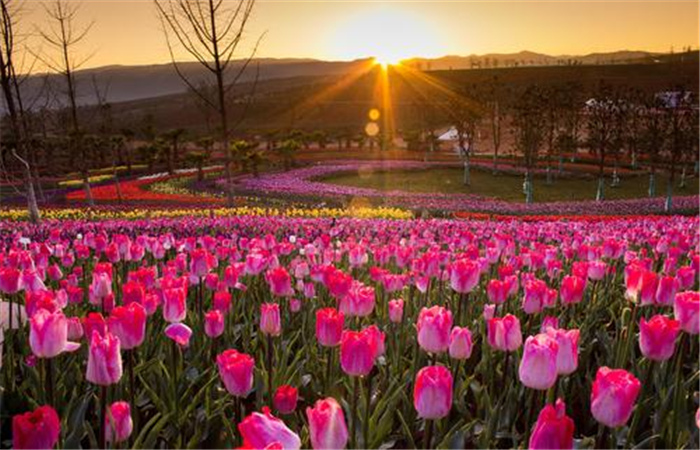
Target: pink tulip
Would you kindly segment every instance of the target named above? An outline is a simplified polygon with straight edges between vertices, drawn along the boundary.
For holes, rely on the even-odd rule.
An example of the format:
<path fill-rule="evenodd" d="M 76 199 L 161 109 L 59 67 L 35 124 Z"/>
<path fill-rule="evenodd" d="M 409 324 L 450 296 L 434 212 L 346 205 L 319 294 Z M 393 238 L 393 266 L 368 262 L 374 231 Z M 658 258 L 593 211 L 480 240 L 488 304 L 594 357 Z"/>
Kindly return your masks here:
<path fill-rule="evenodd" d="M 145 339 L 146 325 L 146 312 L 143 306 L 139 303 L 134 302 L 124 306 L 116 307 L 111 312 L 107 321 L 109 331 L 119 338 L 121 349 L 128 350 L 135 348 L 141 345 Z"/>
<path fill-rule="evenodd" d="M 588 272 L 587 274 L 589 279 L 593 280 L 598 281 L 602 280 L 605 276 L 607 268 L 607 264 L 602 261 L 591 261 L 588 265 Z"/>
<path fill-rule="evenodd" d="M 692 335 L 696 335 L 700 333 L 700 293 L 693 291 L 687 291 L 676 294 L 674 302 L 674 318 L 679 321 L 681 329 L 687 333 Z"/>
<path fill-rule="evenodd" d="M 441 353 L 448 350 L 451 330 L 453 321 L 451 312 L 445 308 L 440 306 L 434 306 L 428 309 L 424 307 L 420 312 L 417 323 L 418 343 L 423 350 L 430 353 Z"/>
<path fill-rule="evenodd" d="M 232 296 L 228 291 L 223 290 L 221 291 L 216 291 L 213 295 L 212 304 L 214 309 L 218 310 L 225 314 L 229 312 L 231 308 L 231 304 Z"/>
<path fill-rule="evenodd" d="M 238 426 L 239 431 L 243 438 L 243 448 L 256 449 L 272 449 L 297 450 L 301 448 L 301 441 L 298 435 L 288 428 L 283 421 L 273 416 L 268 407 L 263 407 L 263 413 L 254 412 L 244 419 Z"/>
<path fill-rule="evenodd" d="M 139 303 L 143 304 L 146 294 L 146 290 L 144 286 L 140 283 L 136 281 L 127 281 L 122 287 L 122 301 L 125 306 L 133 302 Z"/>
<path fill-rule="evenodd" d="M 292 313 L 297 313 L 301 310 L 302 306 L 302 301 L 298 299 L 290 299 L 289 304 L 289 311 Z"/>
<path fill-rule="evenodd" d="M 224 331 L 224 315 L 220 310 L 214 309 L 209 311 L 205 315 L 204 330 L 206 335 L 211 338 L 216 338 L 222 335 Z"/>
<path fill-rule="evenodd" d="M 552 387 L 556 383 L 557 375 L 557 355 L 559 348 L 557 341 L 546 334 L 539 334 L 537 335 L 528 337 L 525 342 L 523 356 L 520 363 L 519 370 L 519 377 L 521 382 L 526 386 L 533 389 L 542 390 L 546 390 Z"/>
<path fill-rule="evenodd" d="M 353 281 L 351 287 L 345 296 L 339 299 L 339 310 L 349 317 L 365 317 L 370 315 L 374 309 L 375 303 L 375 292 L 374 288 L 367 286 L 357 281 Z"/>
<path fill-rule="evenodd" d="M 555 339 L 558 345 L 558 349 L 556 362 L 557 372 L 558 375 L 567 375 L 572 373 L 577 369 L 578 363 L 578 343 L 580 335 L 580 331 L 576 329 L 567 330 L 548 327 L 545 331 L 547 335 Z"/>
<path fill-rule="evenodd" d="M 566 413 L 565 403 L 558 398 L 555 405 L 547 404 L 540 412 L 536 423 L 530 437 L 529 446 L 530 449 L 573 449 L 573 444 L 574 422 Z"/>
<path fill-rule="evenodd" d="M 491 319 L 495 316 L 496 310 L 496 305 L 494 304 L 485 304 L 483 310 L 482 314 L 484 321 L 487 321 Z"/>
<path fill-rule="evenodd" d="M 123 442 L 129 439 L 133 429 L 133 423 L 129 403 L 123 401 L 119 401 L 111 404 L 108 410 L 108 416 L 104 418 L 105 424 L 105 438 L 106 442 L 116 443 Z"/>
<path fill-rule="evenodd" d="M 212 291 L 216 291 L 219 285 L 219 279 L 218 274 L 214 272 L 209 272 L 204 278 L 204 285 L 208 290 Z"/>
<path fill-rule="evenodd" d="M 84 330 L 80 318 L 76 317 L 68 317 L 67 320 L 67 338 L 74 341 L 79 340 L 84 336 Z"/>
<path fill-rule="evenodd" d="M 186 317 L 187 310 L 186 303 L 187 291 L 183 288 L 171 288 L 163 290 L 163 317 L 167 322 L 174 323 L 183 321 Z"/>
<path fill-rule="evenodd" d="M 344 323 L 344 314 L 333 308 L 325 308 L 317 310 L 316 314 L 316 337 L 319 344 L 325 347 L 334 347 L 340 344 Z"/>
<path fill-rule="evenodd" d="M 33 411 L 22 414 L 15 415 L 12 419 L 12 447 L 15 449 L 51 449 L 57 444 L 60 434 L 60 420 L 58 414 L 51 406 L 46 405 L 39 407 Z"/>
<path fill-rule="evenodd" d="M 276 410 L 281 414 L 290 414 L 294 412 L 297 406 L 298 394 L 298 390 L 292 386 L 286 385 L 282 385 L 276 389 L 273 398 L 273 404 Z"/>
<path fill-rule="evenodd" d="M 516 351 L 522 344 L 522 335 L 518 318 L 510 314 L 500 318 L 493 318 L 487 322 L 488 342 L 493 349 L 503 351 Z"/>
<path fill-rule="evenodd" d="M 685 266 L 680 268 L 679 268 L 676 275 L 679 282 L 679 289 L 685 290 L 686 289 L 690 289 L 694 286 L 696 279 L 696 273 L 692 266 Z"/>
<path fill-rule="evenodd" d="M 93 331 L 90 344 L 87 367 L 86 378 L 89 382 L 100 385 L 105 386 L 118 383 L 122 375 L 122 363 L 119 338 L 109 332 L 102 336 L 97 332 Z"/>
<path fill-rule="evenodd" d="M 112 294 L 112 278 L 110 274 L 105 272 L 93 272 L 92 282 L 89 288 L 89 298 L 91 303 L 97 306 L 101 306 L 103 300 Z"/>
<path fill-rule="evenodd" d="M 622 369 L 611 369 L 607 367 L 602 367 L 598 369 L 591 393 L 591 413 L 597 421 L 611 428 L 615 428 L 624 425 L 629 419 L 641 387 L 639 380 L 630 373 Z"/>
<path fill-rule="evenodd" d="M 328 398 L 316 401 L 313 408 L 307 408 L 306 411 L 309 427 L 309 435 L 312 447 L 316 450 L 335 449 L 344 449 L 348 442 L 349 436 L 343 411 L 341 407 L 335 399 L 328 397 Z"/>
<path fill-rule="evenodd" d="M 675 341 L 680 331 L 680 322 L 661 315 L 654 315 L 648 322 L 642 317 L 640 324 L 639 344 L 642 354 L 647 358 L 654 361 L 664 361 L 670 359 L 674 353 Z"/>
<path fill-rule="evenodd" d="M 233 349 L 229 349 L 218 355 L 216 360 L 220 376 L 228 392 L 232 395 L 239 397 L 243 397 L 247 396 L 253 386 L 255 361 L 251 356 L 237 351 Z"/>
<path fill-rule="evenodd" d="M 344 331 L 341 338 L 340 353 L 341 368 L 347 374 L 351 376 L 364 376 L 369 374 L 373 367 L 377 350 L 376 343 L 372 341 L 372 336 L 366 333 L 351 331 Z"/>
<path fill-rule="evenodd" d="M 281 322 L 279 305 L 275 303 L 265 303 L 261 305 L 260 329 L 262 333 L 266 335 L 277 336 L 281 335 Z"/>
<path fill-rule="evenodd" d="M 573 276 L 565 276 L 562 280 L 560 288 L 560 297 L 563 304 L 574 304 L 578 303 L 582 300 L 586 284 L 585 280 L 579 277 L 571 275 Z"/>
<path fill-rule="evenodd" d="M 453 263 L 450 268 L 450 285 L 453 290 L 459 293 L 470 293 L 479 282 L 480 273 L 480 267 L 477 262 L 467 259 L 460 259 Z"/>
<path fill-rule="evenodd" d="M 379 330 L 379 329 L 376 325 L 372 325 L 363 329 L 360 333 L 364 336 L 369 340 L 372 350 L 373 360 L 380 356 L 384 354 L 385 350 L 385 334 Z"/>
<path fill-rule="evenodd" d="M 535 279 L 524 282 L 524 295 L 522 303 L 523 311 L 528 314 L 538 313 L 542 311 L 545 306 L 546 301 L 545 297 L 547 293 L 548 288 L 546 284 L 543 280 Z"/>
<path fill-rule="evenodd" d="M 215 256 L 203 249 L 195 249 L 190 252 L 190 273 L 198 278 L 204 278 L 217 264 Z"/>
<path fill-rule="evenodd" d="M 542 333 L 546 333 L 548 329 L 548 328 L 552 328 L 557 329 L 558 327 L 558 318 L 553 316 L 546 316 L 543 320 L 540 328 L 540 332 Z"/>
<path fill-rule="evenodd" d="M 40 358 L 52 358 L 64 352 L 71 352 L 77 350 L 81 344 L 68 342 L 68 322 L 65 316 L 60 310 L 52 313 L 44 309 L 39 309 L 30 319 L 30 329 L 29 342 L 33 354 Z"/>
<path fill-rule="evenodd" d="M 337 299 L 341 299 L 345 297 L 351 289 L 353 282 L 353 280 L 351 276 L 339 270 L 328 271 L 326 278 L 326 285 L 331 295 Z"/>
<path fill-rule="evenodd" d="M 463 328 L 455 326 L 452 330 L 450 335 L 449 354 L 451 358 L 460 360 L 467 359 L 471 356 L 473 345 L 471 331 L 466 327 Z"/>
<path fill-rule="evenodd" d="M 445 417 L 449 414 L 452 405 L 453 385 L 453 380 L 452 375 L 448 369 L 442 366 L 435 365 L 425 367 L 420 370 L 417 375 L 414 387 L 414 405 L 419 417 L 428 420 L 439 419 Z"/>
<path fill-rule="evenodd" d="M 285 268 L 281 267 L 279 267 L 268 270 L 265 275 L 265 278 L 269 285 L 272 295 L 286 297 L 294 295 L 291 283 L 291 277 Z"/>
<path fill-rule="evenodd" d="M 192 332 L 191 328 L 186 325 L 182 323 L 171 323 L 166 327 L 164 332 L 167 337 L 172 340 L 181 347 L 188 347 Z"/>
<path fill-rule="evenodd" d="M 655 297 L 655 301 L 657 305 L 661 305 L 668 306 L 672 305 L 676 294 L 679 288 L 679 284 L 678 280 L 674 277 L 668 276 L 664 276 L 659 279 L 656 293 Z"/>

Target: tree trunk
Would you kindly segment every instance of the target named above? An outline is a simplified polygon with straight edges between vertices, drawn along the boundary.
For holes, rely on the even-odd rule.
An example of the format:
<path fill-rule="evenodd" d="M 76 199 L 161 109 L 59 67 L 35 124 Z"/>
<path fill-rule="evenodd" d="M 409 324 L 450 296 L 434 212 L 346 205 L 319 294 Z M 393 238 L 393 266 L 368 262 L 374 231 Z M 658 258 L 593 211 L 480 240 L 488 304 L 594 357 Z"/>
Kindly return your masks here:
<path fill-rule="evenodd" d="M 87 202 L 90 207 L 94 207 L 94 202 L 88 177 L 87 172 L 83 172 L 83 185 L 86 197 Z"/>
<path fill-rule="evenodd" d="M 596 198 L 596 201 L 603 201 L 605 197 L 604 191 L 605 181 L 603 176 L 599 176 L 598 179 Z"/>
<path fill-rule="evenodd" d="M 672 212 L 672 207 L 673 185 L 673 176 L 671 175 L 668 180 L 667 184 L 666 197 L 664 205 L 664 211 L 668 213 Z"/>
<path fill-rule="evenodd" d="M 648 196 L 650 198 L 657 196 L 656 195 L 656 185 L 655 174 L 652 170 L 649 174 Z"/>
<path fill-rule="evenodd" d="M 533 191 L 532 180 L 531 175 L 529 169 L 525 172 L 525 177 L 523 189 L 525 194 L 526 200 L 526 204 L 532 204 L 533 202 Z"/>
<path fill-rule="evenodd" d="M 470 160 L 469 156 L 466 156 L 464 160 L 464 171 L 463 184 L 466 186 L 471 186 L 470 169 Z"/>

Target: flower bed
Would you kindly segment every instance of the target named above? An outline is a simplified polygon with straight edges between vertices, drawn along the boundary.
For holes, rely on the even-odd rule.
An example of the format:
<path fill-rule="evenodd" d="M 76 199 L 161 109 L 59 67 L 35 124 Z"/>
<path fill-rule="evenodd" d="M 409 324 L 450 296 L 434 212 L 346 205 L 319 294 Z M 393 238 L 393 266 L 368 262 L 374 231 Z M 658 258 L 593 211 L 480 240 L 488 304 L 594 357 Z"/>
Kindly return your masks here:
<path fill-rule="evenodd" d="M 511 215 L 580 215 L 584 214 L 607 215 L 655 214 L 664 212 L 664 198 L 644 198 L 617 200 L 595 201 L 563 201 L 527 204 L 511 202 L 467 194 L 413 193 L 394 190 L 383 190 L 335 185 L 319 181 L 318 178 L 338 173 L 349 172 L 400 170 L 419 170 L 434 167 L 452 167 L 455 163 L 428 163 L 413 161 L 338 161 L 333 163 L 312 166 L 279 173 L 264 174 L 257 178 L 247 177 L 241 179 L 238 184 L 242 190 L 257 195 L 270 195 L 293 196 L 336 199 L 369 198 L 378 200 L 388 205 L 417 210 L 423 209 L 440 212 L 464 211 Z M 674 197 L 674 210 L 697 215 L 699 195 Z M 522 167 L 502 165 L 502 169 L 509 173 L 522 173 Z M 472 167 L 489 169 L 490 165 L 485 162 L 475 162 Z M 225 180 L 219 180 L 220 185 L 225 186 Z M 536 173 L 543 173 L 540 168 Z"/>

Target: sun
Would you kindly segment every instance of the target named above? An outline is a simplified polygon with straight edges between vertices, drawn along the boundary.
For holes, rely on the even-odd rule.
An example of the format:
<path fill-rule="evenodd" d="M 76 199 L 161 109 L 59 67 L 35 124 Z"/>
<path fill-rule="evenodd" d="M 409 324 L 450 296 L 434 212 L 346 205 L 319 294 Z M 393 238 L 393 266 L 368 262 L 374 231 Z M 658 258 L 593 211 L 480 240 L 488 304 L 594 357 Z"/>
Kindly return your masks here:
<path fill-rule="evenodd" d="M 403 9 L 395 5 L 384 5 L 363 10 L 348 18 L 337 27 L 335 35 L 330 41 L 331 50 L 334 55 L 343 59 L 355 59 L 373 57 L 375 62 L 385 67 L 398 64 L 403 60 L 418 56 L 427 57 L 439 56 L 441 46 L 438 40 L 438 33 L 426 19 Z"/>

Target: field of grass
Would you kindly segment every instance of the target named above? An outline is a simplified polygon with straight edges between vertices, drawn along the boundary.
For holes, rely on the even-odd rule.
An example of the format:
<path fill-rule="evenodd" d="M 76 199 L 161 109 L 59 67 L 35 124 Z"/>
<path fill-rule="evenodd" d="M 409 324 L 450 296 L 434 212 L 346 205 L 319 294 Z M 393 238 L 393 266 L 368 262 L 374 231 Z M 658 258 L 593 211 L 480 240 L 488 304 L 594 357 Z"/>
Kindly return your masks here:
<path fill-rule="evenodd" d="M 435 168 L 430 170 L 357 173 L 346 173 L 324 178 L 323 181 L 334 184 L 382 190 L 400 190 L 410 192 L 433 193 L 454 193 L 475 194 L 509 201 L 524 202 L 522 190 L 523 179 L 521 176 L 501 174 L 495 176 L 488 172 L 476 170 L 471 170 L 471 186 L 463 186 L 463 170 L 459 168 Z M 553 184 L 547 186 L 545 178 L 535 178 L 534 191 L 535 201 L 543 202 L 552 201 L 586 200 L 595 198 L 597 183 L 596 179 L 565 179 L 555 180 Z M 620 187 L 613 188 L 607 185 L 605 193 L 606 199 L 618 199 L 646 197 L 649 179 L 645 176 L 623 178 Z M 693 193 L 694 181 L 689 181 L 685 190 L 675 189 L 675 195 L 688 195 Z M 665 195 L 666 181 L 657 176 L 657 195 Z"/>

